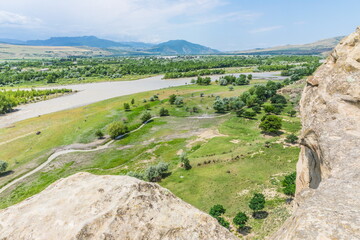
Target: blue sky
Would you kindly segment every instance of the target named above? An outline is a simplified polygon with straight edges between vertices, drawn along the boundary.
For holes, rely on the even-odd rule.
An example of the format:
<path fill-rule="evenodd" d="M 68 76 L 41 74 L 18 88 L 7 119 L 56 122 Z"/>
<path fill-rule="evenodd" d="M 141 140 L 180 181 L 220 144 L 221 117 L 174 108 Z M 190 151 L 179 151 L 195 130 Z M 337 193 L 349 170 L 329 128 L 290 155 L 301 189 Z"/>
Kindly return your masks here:
<path fill-rule="evenodd" d="M 0 0 L 0 38 L 10 38 L 23 40 L 34 39 L 44 39 L 54 36 L 74 36 L 93 35 L 104 38 L 122 41 L 142 41 L 155 43 L 175 39 L 183 39 L 221 50 L 238 50 L 281 45 L 307 43 L 322 39 L 350 34 L 360 23 L 360 0 L 207 0 L 44 0 Z"/>

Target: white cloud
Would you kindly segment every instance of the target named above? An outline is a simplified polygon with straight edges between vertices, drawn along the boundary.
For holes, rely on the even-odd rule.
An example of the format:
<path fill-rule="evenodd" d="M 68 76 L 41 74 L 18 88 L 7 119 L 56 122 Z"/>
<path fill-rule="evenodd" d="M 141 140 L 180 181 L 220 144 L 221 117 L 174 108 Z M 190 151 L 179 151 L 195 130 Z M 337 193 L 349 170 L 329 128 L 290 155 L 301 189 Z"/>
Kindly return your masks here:
<path fill-rule="evenodd" d="M 0 10 L 0 26 L 32 26 L 41 23 L 41 20 L 37 18 L 34 18 L 26 16 L 11 12 Z"/>
<path fill-rule="evenodd" d="M 279 25 L 278 26 L 274 26 L 266 27 L 255 29 L 250 31 L 250 33 L 254 34 L 259 33 L 268 32 L 276 30 L 283 28 L 283 26 Z"/>

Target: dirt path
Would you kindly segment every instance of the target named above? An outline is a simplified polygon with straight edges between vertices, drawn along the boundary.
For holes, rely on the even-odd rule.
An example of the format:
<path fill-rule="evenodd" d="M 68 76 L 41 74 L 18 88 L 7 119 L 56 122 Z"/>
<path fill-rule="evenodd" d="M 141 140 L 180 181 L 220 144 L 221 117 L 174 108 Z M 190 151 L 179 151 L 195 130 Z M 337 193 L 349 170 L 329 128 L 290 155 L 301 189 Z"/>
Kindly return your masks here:
<path fill-rule="evenodd" d="M 152 118 L 141 125 L 138 128 L 117 137 L 113 140 L 111 140 L 104 144 L 91 149 L 83 149 L 87 147 L 84 144 L 81 149 L 74 148 L 66 149 L 66 145 L 64 150 L 56 151 L 48 157 L 47 161 L 46 161 L 31 171 L 20 177 L 15 179 L 4 186 L 0 189 L 0 193 L 4 192 L 4 191 L 17 183 L 34 174 L 41 170 L 50 163 L 58 157 L 69 153 L 78 152 L 92 152 L 102 150 L 107 148 L 116 140 L 118 140 L 130 134 L 140 130 L 142 128 L 148 123 L 155 119 L 160 117 L 154 117 Z M 86 145 L 93 148 L 93 143 L 90 143 Z"/>

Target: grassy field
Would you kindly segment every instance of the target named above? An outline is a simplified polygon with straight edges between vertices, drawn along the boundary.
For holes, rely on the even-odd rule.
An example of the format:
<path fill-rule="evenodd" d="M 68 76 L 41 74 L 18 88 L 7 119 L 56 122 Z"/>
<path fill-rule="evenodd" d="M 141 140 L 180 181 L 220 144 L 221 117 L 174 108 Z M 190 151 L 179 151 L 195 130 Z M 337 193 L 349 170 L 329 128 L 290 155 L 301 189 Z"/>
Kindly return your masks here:
<path fill-rule="evenodd" d="M 251 120 L 237 117 L 233 114 L 217 116 L 211 107 L 216 96 L 226 97 L 237 96 L 251 86 L 236 86 L 232 92 L 226 87 L 216 85 L 206 86 L 189 85 L 116 98 L 79 108 L 42 116 L 17 123 L 14 128 L 0 129 L 0 158 L 8 161 L 13 174 L 0 177 L 0 185 L 28 171 L 45 160 L 56 148 L 73 143 L 88 143 L 95 140 L 94 132 L 98 129 L 105 130 L 107 124 L 116 120 L 126 121 L 130 127 L 138 127 L 140 115 L 145 111 L 144 104 L 150 104 L 152 115 L 157 115 L 161 106 L 170 110 L 170 116 L 156 119 L 137 132 L 115 142 L 110 148 L 95 152 L 67 154 L 59 157 L 44 169 L 9 191 L 3 193 L 0 200 L 0 208 L 7 207 L 41 191 L 54 181 L 80 171 L 86 171 L 96 174 L 125 174 L 130 171 L 140 171 L 160 161 L 169 162 L 171 175 L 161 181 L 160 185 L 169 189 L 180 198 L 206 212 L 215 204 L 223 204 L 227 210 L 226 217 L 230 221 L 238 211 L 244 211 L 251 215 L 248 202 L 254 192 L 263 192 L 267 199 L 266 210 L 269 214 L 267 218 L 260 220 L 250 218 L 249 225 L 252 229 L 247 238 L 261 239 L 276 229 L 288 216 L 288 207 L 285 203 L 286 196 L 281 193 L 280 182 L 284 175 L 294 171 L 299 151 L 298 146 L 286 146 L 283 141 L 287 133 L 298 133 L 300 129 L 300 119 L 281 115 L 283 119 L 283 134 L 275 137 L 263 135 L 258 127 L 262 114 Z M 193 169 L 187 171 L 180 167 L 179 156 L 183 152 L 187 152 Z M 167 97 L 173 93 L 184 97 L 184 106 L 178 107 L 169 104 Z M 131 111 L 124 111 L 123 102 L 130 102 L 134 97 L 135 101 Z M 157 93 L 161 101 L 143 103 L 143 99 L 148 99 Z M 195 114 L 185 110 L 197 107 L 200 112 Z M 209 114 L 215 118 L 200 118 Z M 41 135 L 35 135 L 36 131 L 41 131 Z M 257 79 L 257 84 L 265 81 Z M 293 107 L 289 105 L 285 111 Z M 199 93 L 205 94 L 202 98 Z"/>

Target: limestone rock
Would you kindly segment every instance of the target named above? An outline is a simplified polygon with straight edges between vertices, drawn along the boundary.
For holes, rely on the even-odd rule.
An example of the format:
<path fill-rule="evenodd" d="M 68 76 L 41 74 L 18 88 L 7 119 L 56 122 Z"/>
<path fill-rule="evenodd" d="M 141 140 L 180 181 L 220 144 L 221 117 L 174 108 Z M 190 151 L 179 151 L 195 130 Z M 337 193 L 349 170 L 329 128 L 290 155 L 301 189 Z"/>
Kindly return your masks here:
<path fill-rule="evenodd" d="M 115 239 L 128 240 L 147 239 L 188 239 L 238 239 L 228 231 L 218 224 L 217 220 L 188 204 L 176 197 L 169 191 L 156 184 L 142 181 L 126 176 L 97 176 L 87 173 L 79 173 L 67 178 L 59 180 L 40 193 L 18 204 L 0 211 L 0 239 L 12 240 L 31 239 L 41 240 L 60 239 L 105 239 L 110 240 Z"/>
<path fill-rule="evenodd" d="M 303 93 L 300 105 L 302 121 L 301 152 L 297 167 L 297 190 L 296 201 L 298 206 L 294 214 L 272 238 L 275 239 L 360 239 L 360 95 L 360 27 L 354 33 L 342 40 L 327 60 L 308 81 Z"/>

